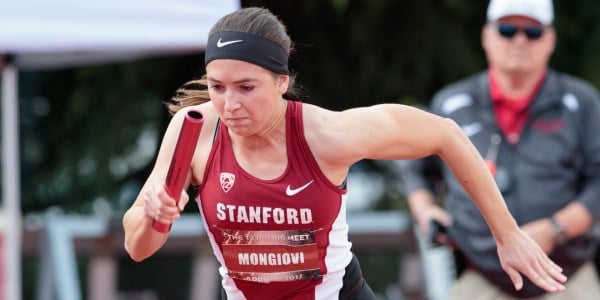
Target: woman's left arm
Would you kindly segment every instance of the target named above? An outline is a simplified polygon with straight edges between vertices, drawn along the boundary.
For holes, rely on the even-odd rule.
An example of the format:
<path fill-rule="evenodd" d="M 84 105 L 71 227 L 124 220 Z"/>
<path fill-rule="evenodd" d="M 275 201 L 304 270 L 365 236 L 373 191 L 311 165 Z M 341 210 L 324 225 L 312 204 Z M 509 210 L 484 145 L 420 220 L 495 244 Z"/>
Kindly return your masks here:
<path fill-rule="evenodd" d="M 501 264 L 510 277 L 517 290 L 524 284 L 520 273 L 524 274 L 534 283 L 549 292 L 564 290 L 565 277 L 562 273 L 562 269 L 552 262 L 537 244 L 521 230 L 508 210 L 495 182 L 478 151 L 461 129 L 454 121 L 413 107 L 396 104 L 383 104 L 367 107 L 351 109 L 337 113 L 336 117 L 330 119 L 327 128 L 338 134 L 332 141 L 336 156 L 350 164 L 363 159 L 413 159 L 431 155 L 438 155 L 448 166 L 482 213 L 496 241 Z"/>

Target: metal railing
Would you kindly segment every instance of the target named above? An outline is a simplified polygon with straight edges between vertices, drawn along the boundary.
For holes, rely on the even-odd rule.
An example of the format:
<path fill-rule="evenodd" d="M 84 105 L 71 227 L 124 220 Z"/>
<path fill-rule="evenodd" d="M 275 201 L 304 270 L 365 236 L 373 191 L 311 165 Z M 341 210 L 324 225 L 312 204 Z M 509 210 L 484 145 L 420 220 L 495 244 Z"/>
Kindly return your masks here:
<path fill-rule="evenodd" d="M 38 249 L 40 264 L 36 293 L 36 300 L 82 300 L 80 276 L 77 266 L 77 259 L 87 255 L 91 259 L 88 270 L 89 286 L 86 299 L 95 300 L 118 299 L 117 282 L 118 277 L 117 258 L 126 254 L 123 248 L 123 237 L 122 228 L 115 228 L 108 219 L 97 217 L 67 216 L 62 215 L 56 216 L 48 215 L 47 225 L 39 235 Z M 190 299 L 214 299 L 217 295 L 218 279 L 217 264 L 210 249 L 207 245 L 208 241 L 201 218 L 197 215 L 184 215 L 173 225 L 168 242 L 154 255 L 173 255 L 179 253 L 192 254 L 194 258 L 191 279 L 195 284 L 190 291 Z M 370 249 L 413 252 L 416 248 L 410 218 L 407 213 L 398 211 L 385 211 L 381 212 L 348 213 L 351 240 L 355 250 L 366 250 Z"/>

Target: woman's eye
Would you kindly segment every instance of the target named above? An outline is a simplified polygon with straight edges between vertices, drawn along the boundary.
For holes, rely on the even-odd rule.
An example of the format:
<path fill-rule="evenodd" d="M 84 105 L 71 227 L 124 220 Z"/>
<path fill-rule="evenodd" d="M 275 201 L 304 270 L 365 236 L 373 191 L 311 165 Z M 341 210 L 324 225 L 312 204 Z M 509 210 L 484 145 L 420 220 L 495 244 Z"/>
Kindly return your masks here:
<path fill-rule="evenodd" d="M 223 87 L 220 85 L 211 85 L 209 88 L 213 90 L 218 92 L 219 91 L 223 90 Z"/>
<path fill-rule="evenodd" d="M 243 91 L 248 92 L 253 90 L 254 88 L 254 86 L 242 86 L 239 88 Z"/>

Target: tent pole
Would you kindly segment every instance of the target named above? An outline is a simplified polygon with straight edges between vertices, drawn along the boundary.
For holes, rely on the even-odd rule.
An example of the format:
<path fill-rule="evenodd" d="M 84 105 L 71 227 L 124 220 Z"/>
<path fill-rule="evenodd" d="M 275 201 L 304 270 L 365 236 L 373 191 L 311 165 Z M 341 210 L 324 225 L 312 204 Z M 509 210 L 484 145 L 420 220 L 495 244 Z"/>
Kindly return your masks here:
<path fill-rule="evenodd" d="M 18 89 L 18 72 L 9 56 L 4 56 L 4 62 L 0 62 L 0 66 L 2 70 L 2 155 L 2 214 L 0 218 L 4 219 L 4 227 L 1 233 L 3 237 L 2 247 L 4 253 L 3 260 L 0 264 L 3 266 L 4 292 L 5 299 L 22 300 L 21 291 L 21 234 L 22 236 L 20 197 L 20 168 L 19 145 L 19 114 L 17 93 Z"/>

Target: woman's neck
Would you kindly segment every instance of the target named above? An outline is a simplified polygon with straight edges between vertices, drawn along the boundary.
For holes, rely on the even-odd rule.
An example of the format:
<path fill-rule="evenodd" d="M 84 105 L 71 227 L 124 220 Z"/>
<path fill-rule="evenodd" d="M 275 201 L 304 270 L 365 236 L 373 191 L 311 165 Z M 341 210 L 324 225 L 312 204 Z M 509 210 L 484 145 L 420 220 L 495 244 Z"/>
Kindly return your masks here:
<path fill-rule="evenodd" d="M 285 130 L 287 106 L 287 100 L 282 100 L 269 119 L 265 124 L 257 133 L 250 136 L 242 137 L 237 137 L 243 147 L 249 149 L 257 149 L 280 144 L 282 139 L 285 141 Z"/>
<path fill-rule="evenodd" d="M 257 134 L 249 136 L 230 136 L 232 143 L 234 155 L 240 166 L 249 173 L 258 178 L 265 179 L 272 179 L 281 175 L 287 166 L 286 135 L 286 119 L 287 101 L 283 100 L 281 106 L 273 114 L 266 126 Z"/>

